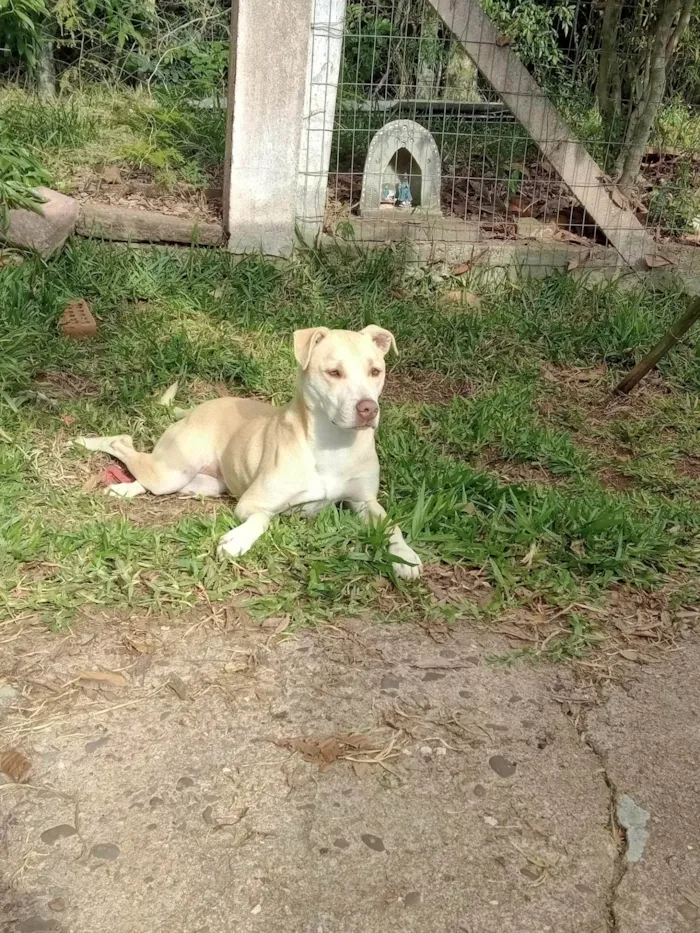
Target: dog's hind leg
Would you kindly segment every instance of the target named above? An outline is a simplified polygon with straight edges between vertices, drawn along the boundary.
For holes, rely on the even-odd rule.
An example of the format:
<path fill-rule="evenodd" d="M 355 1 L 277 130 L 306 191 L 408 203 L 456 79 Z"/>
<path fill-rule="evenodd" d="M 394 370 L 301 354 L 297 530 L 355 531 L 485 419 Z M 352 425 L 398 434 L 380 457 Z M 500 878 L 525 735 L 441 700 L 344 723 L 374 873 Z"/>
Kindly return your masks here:
<path fill-rule="evenodd" d="M 121 487 L 131 487 L 127 490 L 116 490 L 111 486 L 112 494 L 131 497 L 141 494 L 143 490 L 148 491 L 155 495 L 165 495 L 179 491 L 191 481 L 197 468 L 186 463 L 170 465 L 156 455 L 135 451 L 131 435 L 118 435 L 114 436 L 91 438 L 78 438 L 74 443 L 88 449 L 104 452 L 123 462 L 139 484 L 117 484 Z"/>

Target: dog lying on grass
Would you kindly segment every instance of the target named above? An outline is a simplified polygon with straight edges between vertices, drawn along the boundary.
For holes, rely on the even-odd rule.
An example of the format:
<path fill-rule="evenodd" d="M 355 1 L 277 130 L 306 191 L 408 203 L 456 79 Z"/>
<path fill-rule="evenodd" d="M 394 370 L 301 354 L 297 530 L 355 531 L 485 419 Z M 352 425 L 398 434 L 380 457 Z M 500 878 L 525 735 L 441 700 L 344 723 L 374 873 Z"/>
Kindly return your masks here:
<path fill-rule="evenodd" d="M 345 502 L 367 520 L 382 520 L 387 514 L 378 501 L 379 465 L 373 436 L 379 422 L 379 397 L 385 381 L 384 356 L 397 345 L 391 332 L 372 324 L 359 332 L 315 327 L 294 332 L 294 352 L 299 365 L 296 397 L 284 408 L 253 400 L 223 397 L 199 405 L 166 430 L 150 454 L 137 451 L 129 435 L 76 439 L 75 444 L 114 456 L 124 463 L 136 480 L 111 486 L 109 493 L 126 497 L 179 493 L 219 497 L 227 491 L 238 500 L 234 515 L 242 523 L 219 539 L 218 555 L 242 556 L 266 531 L 274 517 L 297 508 L 311 516 L 330 503 Z M 417 579 L 422 569 L 420 558 L 404 539 L 399 527 L 390 528 L 389 551 L 396 559 L 395 572 L 402 579 Z"/>

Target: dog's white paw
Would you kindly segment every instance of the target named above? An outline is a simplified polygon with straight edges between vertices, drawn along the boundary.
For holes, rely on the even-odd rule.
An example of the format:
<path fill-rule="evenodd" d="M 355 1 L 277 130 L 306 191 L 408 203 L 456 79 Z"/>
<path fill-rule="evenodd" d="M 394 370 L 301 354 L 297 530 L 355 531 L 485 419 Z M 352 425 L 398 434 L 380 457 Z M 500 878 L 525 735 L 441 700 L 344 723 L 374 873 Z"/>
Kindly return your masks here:
<path fill-rule="evenodd" d="M 244 554 L 250 549 L 257 539 L 258 535 L 252 535 L 250 529 L 243 524 L 233 529 L 224 535 L 219 541 L 216 554 L 220 557 L 238 557 Z"/>
<path fill-rule="evenodd" d="M 135 482 L 120 483 L 112 484 L 106 488 L 105 495 L 114 496 L 125 498 L 132 498 L 143 494 L 146 490 L 140 482 L 134 481 Z"/>
<path fill-rule="evenodd" d="M 399 558 L 407 563 L 402 563 L 394 562 L 393 567 L 397 577 L 403 580 L 414 580 L 419 578 L 422 573 L 422 563 L 416 552 L 406 544 L 403 544 L 390 547 L 390 553 Z"/>

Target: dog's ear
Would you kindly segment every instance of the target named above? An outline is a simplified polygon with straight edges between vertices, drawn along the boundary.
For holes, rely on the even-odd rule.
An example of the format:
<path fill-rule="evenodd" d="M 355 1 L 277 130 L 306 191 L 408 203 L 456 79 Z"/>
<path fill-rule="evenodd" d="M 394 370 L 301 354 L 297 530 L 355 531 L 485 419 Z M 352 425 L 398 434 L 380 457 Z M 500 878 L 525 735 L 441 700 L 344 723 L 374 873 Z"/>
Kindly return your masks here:
<path fill-rule="evenodd" d="M 369 336 L 378 347 L 384 356 L 388 353 L 390 349 L 393 349 L 394 353 L 398 354 L 398 351 L 394 335 L 389 331 L 376 325 L 369 325 L 359 332 Z"/>
<path fill-rule="evenodd" d="M 293 336 L 294 342 L 294 351 L 296 359 L 303 370 L 306 370 L 309 364 L 312 352 L 315 346 L 331 332 L 328 327 L 314 327 L 295 331 Z"/>

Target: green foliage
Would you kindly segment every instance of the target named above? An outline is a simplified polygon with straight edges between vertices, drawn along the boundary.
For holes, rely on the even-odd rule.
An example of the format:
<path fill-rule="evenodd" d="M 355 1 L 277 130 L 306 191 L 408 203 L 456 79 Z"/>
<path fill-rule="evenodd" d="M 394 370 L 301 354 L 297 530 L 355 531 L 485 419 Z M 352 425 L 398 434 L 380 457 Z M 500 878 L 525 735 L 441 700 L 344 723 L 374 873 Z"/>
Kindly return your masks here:
<path fill-rule="evenodd" d="M 158 106 L 138 106 L 132 109 L 127 118 L 128 125 L 143 138 L 139 141 L 123 148 L 122 155 L 128 162 L 153 169 L 158 179 L 165 184 L 171 184 L 179 177 L 193 184 L 205 184 L 208 173 L 218 169 L 224 162 L 226 111 L 219 108 L 212 109 L 193 107 L 183 98 L 160 94 Z"/>
<path fill-rule="evenodd" d="M 485 0 L 484 8 L 505 36 L 513 40 L 512 46 L 524 63 L 533 67 L 540 76 L 555 70 L 564 63 L 565 57 L 559 36 L 568 37 L 573 27 L 575 10 L 575 4 L 561 1 L 551 3 L 538 0 Z"/>
<path fill-rule="evenodd" d="M 40 36 L 41 24 L 48 15 L 48 10 L 43 0 L 0 0 L 0 62 L 4 53 L 15 55 L 32 67 L 36 60 L 36 49 Z"/>
<path fill-rule="evenodd" d="M 16 142 L 33 148 L 50 149 L 77 149 L 94 139 L 97 131 L 97 121 L 88 110 L 74 103 L 50 105 L 44 105 L 33 99 L 22 103 L 12 103 L 0 108 L 0 129 Z"/>
<path fill-rule="evenodd" d="M 346 97 L 353 96 L 353 88 L 360 90 L 376 83 L 387 68 L 391 39 L 394 29 L 390 15 L 391 11 L 389 5 L 383 10 L 379 4 L 369 6 L 360 2 L 347 4 L 344 49 L 341 83 Z"/>
<path fill-rule="evenodd" d="M 674 473 L 675 458 L 700 455 L 700 360 L 690 345 L 679 345 L 662 363 L 666 393 L 650 394 L 624 410 L 604 408 L 619 371 L 608 372 L 598 394 L 583 382 L 567 396 L 541 375 L 542 367 L 590 367 L 602 362 L 622 371 L 677 317 L 680 294 L 582 287 L 565 276 L 478 286 L 483 300 L 478 315 L 448 312 L 439 291 L 407 281 L 400 257 L 387 251 L 349 257 L 339 252 L 315 252 L 281 267 L 257 255 L 237 263 L 226 252 L 113 248 L 85 240 L 72 243 L 50 263 L 33 260 L 0 270 L 0 436 L 12 439 L 0 446 L 0 602 L 8 611 L 39 611 L 59 625 L 88 603 L 140 610 L 183 610 L 204 590 L 213 602 L 246 587 L 253 613 L 290 612 L 297 621 L 380 609 L 385 596 L 376 579 L 389 571 L 385 535 L 337 509 L 327 509 L 312 523 L 288 517 L 272 526 L 265 543 L 245 557 L 246 574 L 238 574 L 214 558 L 215 541 L 233 521 L 226 500 L 181 514 L 174 503 L 153 503 L 153 519 L 138 525 L 125 503 L 117 512 L 103 495 L 80 495 L 83 476 L 73 467 L 86 456 L 55 442 L 57 433 L 132 433 L 139 446 L 149 446 L 170 420 L 155 399 L 178 378 L 183 406 L 214 395 L 213 381 L 226 380 L 232 392 L 286 401 L 293 385 L 292 330 L 323 321 L 330 326 L 357 328 L 373 320 L 394 330 L 401 350 L 387 377 L 429 386 L 438 376 L 472 383 L 474 391 L 437 404 L 418 398 L 384 404 L 378 438 L 385 502 L 427 561 L 477 568 L 492 588 L 489 606 L 436 606 L 422 585 L 404 589 L 398 612 L 401 619 L 446 612 L 490 614 L 505 604 L 597 605 L 613 585 L 674 588 L 687 583 L 682 602 L 698 601 L 700 482 Z M 85 296 L 101 323 L 97 337 L 83 343 L 58 339 L 55 323 L 67 299 Z M 581 656 L 598 639 L 585 610 L 561 615 L 562 633 L 546 652 L 553 660 Z M 621 467 L 621 444 L 633 450 L 624 467 L 635 484 L 630 490 L 605 489 L 599 479 L 602 468 Z M 52 572 L 29 587 L 20 587 L 25 562 L 49 562 Z M 545 481 L 506 478 L 509 469 L 529 463 Z M 58 377 L 56 394 L 41 382 L 40 372 Z M 487 452 L 499 459 L 497 469 L 484 464 Z"/>
<path fill-rule="evenodd" d="M 51 177 L 46 169 L 31 151 L 8 136 L 0 135 L 0 230 L 7 225 L 9 209 L 22 208 L 30 210 L 38 210 L 43 200 L 33 189 L 50 183 Z"/>

